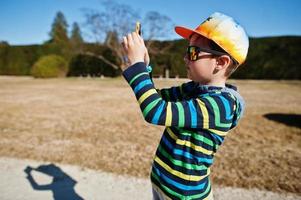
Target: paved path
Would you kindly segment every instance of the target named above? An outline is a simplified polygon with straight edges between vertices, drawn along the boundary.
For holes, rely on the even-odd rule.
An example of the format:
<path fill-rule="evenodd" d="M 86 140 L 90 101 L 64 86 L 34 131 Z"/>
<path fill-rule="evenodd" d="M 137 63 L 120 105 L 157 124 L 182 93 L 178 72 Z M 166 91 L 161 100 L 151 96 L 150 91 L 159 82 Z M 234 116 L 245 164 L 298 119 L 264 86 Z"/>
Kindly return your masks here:
<path fill-rule="evenodd" d="M 138 179 L 134 177 L 124 176 L 120 176 L 113 174 L 81 168 L 76 166 L 46 163 L 29 160 L 20 160 L 12 158 L 2 158 L 0 160 L 0 200 L 50 200 L 54 199 L 59 200 L 66 200 L 70 199 L 75 200 L 83 199 L 100 200 L 139 200 L 151 200 L 151 187 L 148 179 Z M 228 187 L 214 187 L 214 194 L 215 200 L 297 200 L 301 200 L 301 196 L 279 194 L 266 191 L 241 189 Z"/>

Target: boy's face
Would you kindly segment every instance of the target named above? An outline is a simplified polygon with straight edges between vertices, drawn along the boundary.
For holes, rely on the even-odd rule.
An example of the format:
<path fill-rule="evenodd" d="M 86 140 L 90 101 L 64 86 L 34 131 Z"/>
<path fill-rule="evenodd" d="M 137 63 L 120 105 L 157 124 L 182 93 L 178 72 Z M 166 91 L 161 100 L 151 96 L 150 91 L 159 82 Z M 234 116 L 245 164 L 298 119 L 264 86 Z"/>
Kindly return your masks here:
<path fill-rule="evenodd" d="M 202 84 L 206 84 L 210 83 L 213 77 L 216 64 L 216 61 L 215 56 L 210 53 L 204 52 L 200 52 L 198 56 L 199 56 L 199 59 L 195 61 L 190 61 L 187 56 L 187 54 L 185 55 L 184 60 L 186 65 L 187 71 L 187 77 L 193 81 L 198 82 Z M 209 45 L 209 41 L 207 38 L 194 34 L 191 38 L 189 42 L 189 46 L 195 46 L 207 49 L 210 49 Z"/>

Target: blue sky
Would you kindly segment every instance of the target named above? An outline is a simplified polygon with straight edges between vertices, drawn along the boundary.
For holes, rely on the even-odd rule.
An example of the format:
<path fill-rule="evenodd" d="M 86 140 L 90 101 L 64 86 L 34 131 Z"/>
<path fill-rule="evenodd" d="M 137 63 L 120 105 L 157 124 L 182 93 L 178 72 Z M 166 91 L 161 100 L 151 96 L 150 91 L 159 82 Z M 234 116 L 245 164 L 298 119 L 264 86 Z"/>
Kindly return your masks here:
<path fill-rule="evenodd" d="M 187 1 L 177 0 L 117 0 L 117 2 L 127 4 L 139 11 L 142 16 L 148 11 L 157 11 L 165 15 L 169 16 L 176 25 L 183 25 L 189 27 L 194 28 L 198 25 L 212 13 L 218 11 L 231 16 L 243 26 L 251 37 L 259 37 L 289 35 L 296 35 L 301 36 L 301 0 L 205 0 L 191 0 Z M 32 44 L 40 44 L 49 39 L 49 32 L 54 18 L 57 11 L 63 11 L 69 25 L 71 26 L 73 22 L 77 22 L 81 25 L 85 20 L 82 10 L 82 8 L 90 8 L 97 9 L 101 7 L 100 0 L 0 0 L 0 41 L 7 41 L 11 44 L 17 44 L 21 45 Z M 175 35 L 170 35 L 170 39 L 180 38 Z"/>

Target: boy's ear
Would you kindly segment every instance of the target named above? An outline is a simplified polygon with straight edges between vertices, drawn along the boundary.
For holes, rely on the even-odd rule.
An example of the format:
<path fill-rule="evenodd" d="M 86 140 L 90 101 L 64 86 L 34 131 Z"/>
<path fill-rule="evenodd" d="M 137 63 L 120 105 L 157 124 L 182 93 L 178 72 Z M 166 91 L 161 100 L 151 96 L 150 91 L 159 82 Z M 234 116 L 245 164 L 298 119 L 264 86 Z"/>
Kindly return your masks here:
<path fill-rule="evenodd" d="M 218 70 L 222 70 L 227 68 L 231 63 L 231 58 L 227 55 L 223 55 L 216 58 L 216 68 L 214 69 Z"/>

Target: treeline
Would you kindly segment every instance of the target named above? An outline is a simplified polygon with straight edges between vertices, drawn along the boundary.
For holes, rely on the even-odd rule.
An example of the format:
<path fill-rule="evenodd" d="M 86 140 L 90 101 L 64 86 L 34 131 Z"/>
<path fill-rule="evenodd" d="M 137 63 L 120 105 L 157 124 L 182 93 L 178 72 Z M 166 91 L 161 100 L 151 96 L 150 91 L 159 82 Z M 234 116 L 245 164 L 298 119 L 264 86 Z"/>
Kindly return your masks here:
<path fill-rule="evenodd" d="M 50 38 L 41 45 L 13 46 L 4 41 L 0 42 L 0 75 L 30 75 L 43 78 L 52 77 L 79 76 L 106 76 L 113 77 L 121 75 L 120 66 L 125 64 L 123 53 L 120 43 L 121 36 L 133 30 L 134 25 L 128 22 L 135 22 L 138 14 L 127 5 L 120 4 L 113 1 L 106 1 L 101 4 L 105 9 L 97 12 L 92 10 L 86 12 L 86 25 L 94 37 L 97 38 L 95 43 L 88 43 L 84 41 L 79 25 L 75 22 L 72 24 L 71 31 L 63 12 L 57 12 L 51 27 L 49 34 Z M 301 79 L 301 57 L 299 56 L 301 52 L 301 37 L 295 36 L 284 36 L 282 37 L 256 38 L 250 38 L 250 44 L 248 57 L 245 63 L 233 74 L 232 78 L 241 79 Z M 150 54 L 154 77 L 186 77 L 186 68 L 183 60 L 188 42 L 184 40 L 164 41 L 155 40 L 155 38 L 166 36 L 172 23 L 168 17 L 153 11 L 146 14 L 143 21 L 143 35 L 146 40 L 146 45 Z M 120 15 L 115 15 L 117 9 Z"/>
<path fill-rule="evenodd" d="M 118 61 L 111 50 L 106 45 L 89 44 L 85 43 L 82 37 L 79 25 L 75 22 L 73 23 L 71 31 L 68 30 L 68 24 L 63 13 L 61 12 L 57 12 L 49 33 L 50 39 L 42 44 L 40 45 L 16 46 L 11 46 L 8 42 L 0 41 L 0 75 L 31 75 L 38 78 L 73 76 L 116 76 L 120 74 L 118 67 L 112 68 L 110 64 L 118 64 Z M 106 63 L 98 57 L 100 56 L 105 58 Z M 62 64 L 67 66 L 56 66 Z"/>
<path fill-rule="evenodd" d="M 108 1 L 103 4 L 105 9 L 101 12 L 89 11 L 86 15 L 86 24 L 91 30 L 95 37 L 103 35 L 103 38 L 98 40 L 94 43 L 88 43 L 84 41 L 79 25 L 75 22 L 72 24 L 71 31 L 63 12 L 57 12 L 51 27 L 49 34 L 50 38 L 41 45 L 13 46 L 4 41 L 0 42 L 0 75 L 31 75 L 42 78 L 64 76 L 106 76 L 113 77 L 121 75 L 120 66 L 125 64 L 123 53 L 120 43 L 121 36 L 132 30 L 129 25 L 129 21 L 134 22 L 138 14 L 133 11 L 126 5 L 119 4 L 113 1 Z M 245 63 L 233 74 L 232 78 L 241 79 L 301 79 L 301 73 L 300 69 L 301 65 L 301 37 L 297 36 L 284 36 L 282 37 L 256 38 L 250 38 L 250 44 L 248 57 Z M 172 24 L 169 18 L 156 12 L 150 12 L 145 16 L 143 34 L 146 39 L 146 45 L 150 54 L 154 77 L 186 77 L 186 68 L 183 60 L 188 42 L 184 40 L 163 41 L 154 40 L 163 36 L 167 33 L 167 26 L 157 29 L 163 25 Z M 119 10 L 120 12 L 116 19 L 111 16 L 115 10 Z M 116 28 L 116 24 L 121 25 Z"/>
<path fill-rule="evenodd" d="M 301 51 L 301 37 L 295 36 L 287 36 L 285 37 L 254 38 L 250 38 L 250 44 L 248 57 L 245 63 L 241 66 L 237 72 L 233 74 L 233 78 L 246 79 L 296 79 L 301 80 L 301 59 L 300 55 Z"/>
<path fill-rule="evenodd" d="M 281 37 L 251 38 L 250 39 L 250 43 L 248 55 L 246 62 L 238 68 L 238 69 L 232 76 L 232 78 L 241 79 L 301 79 L 301 36 L 283 36 Z M 177 76 L 181 77 L 185 77 L 186 73 L 186 70 L 184 66 L 183 56 L 185 53 L 185 49 L 188 44 L 188 42 L 184 40 L 175 40 L 177 41 L 163 42 L 156 44 L 162 48 L 171 45 L 170 49 L 165 53 L 156 57 L 152 60 L 154 67 L 155 76 L 161 74 L 164 67 L 169 68 L 171 77 Z"/>
<path fill-rule="evenodd" d="M 301 79 L 301 37 L 271 37 L 269 38 L 251 38 L 249 52 L 247 60 L 233 75 L 232 78 L 241 79 Z M 58 52 L 57 49 L 50 45 L 11 46 L 6 43 L 0 43 L 0 75 L 30 75 L 31 69 L 34 64 L 40 57 L 51 54 L 57 54 L 62 55 L 62 52 Z M 78 52 L 75 54 L 70 53 L 67 76 L 117 76 L 121 73 L 119 69 L 115 69 L 95 56 L 96 55 L 101 55 L 118 66 L 120 63 L 112 51 L 104 46 L 93 44 L 85 44 L 81 47 L 83 52 L 93 52 L 94 55 L 88 55 Z M 183 58 L 187 44 L 186 40 L 176 40 L 174 41 L 154 42 L 153 46 L 159 50 L 165 48 L 169 49 L 161 53 L 151 54 L 151 64 L 154 70 L 153 73 L 154 76 L 165 76 L 165 72 L 168 68 L 170 77 L 185 77 L 186 73 Z"/>

